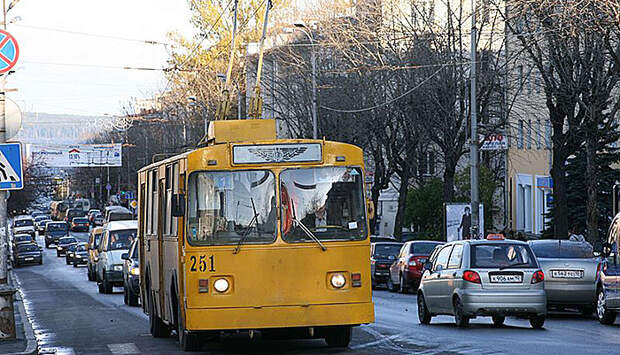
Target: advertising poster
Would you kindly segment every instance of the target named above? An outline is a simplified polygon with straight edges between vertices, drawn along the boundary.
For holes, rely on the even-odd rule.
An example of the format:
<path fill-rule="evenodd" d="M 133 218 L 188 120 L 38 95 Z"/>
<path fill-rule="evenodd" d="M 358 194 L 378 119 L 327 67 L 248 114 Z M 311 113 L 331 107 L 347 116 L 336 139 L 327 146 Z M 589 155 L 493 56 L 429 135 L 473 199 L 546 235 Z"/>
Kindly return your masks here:
<path fill-rule="evenodd" d="M 445 204 L 445 225 L 447 242 L 466 239 L 472 239 L 470 235 L 471 221 L 471 205 L 466 203 L 452 203 L 448 204 Z M 484 207 L 481 203 L 479 206 L 479 234 L 484 236 Z"/>
<path fill-rule="evenodd" d="M 31 149 L 32 159 L 43 162 L 46 166 L 55 168 L 76 167 L 118 167 L 122 166 L 122 144 L 75 144 L 73 145 L 32 145 Z"/>

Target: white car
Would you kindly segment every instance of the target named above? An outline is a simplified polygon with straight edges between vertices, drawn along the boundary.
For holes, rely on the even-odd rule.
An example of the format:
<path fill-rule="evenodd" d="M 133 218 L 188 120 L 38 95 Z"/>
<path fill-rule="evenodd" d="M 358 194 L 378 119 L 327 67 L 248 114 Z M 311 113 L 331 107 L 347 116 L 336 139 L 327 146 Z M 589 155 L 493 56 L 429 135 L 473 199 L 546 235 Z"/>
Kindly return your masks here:
<path fill-rule="evenodd" d="M 29 216 L 17 216 L 13 221 L 13 234 L 29 234 L 34 237 L 35 235 L 35 226 L 34 219 Z"/>
<path fill-rule="evenodd" d="M 99 252 L 99 257 L 95 267 L 96 279 L 100 293 L 112 293 L 113 286 L 123 286 L 123 277 L 122 273 L 124 260 L 121 259 L 122 254 L 127 253 L 133 240 L 137 238 L 137 221 L 115 221 L 106 223 L 98 250 Z"/>

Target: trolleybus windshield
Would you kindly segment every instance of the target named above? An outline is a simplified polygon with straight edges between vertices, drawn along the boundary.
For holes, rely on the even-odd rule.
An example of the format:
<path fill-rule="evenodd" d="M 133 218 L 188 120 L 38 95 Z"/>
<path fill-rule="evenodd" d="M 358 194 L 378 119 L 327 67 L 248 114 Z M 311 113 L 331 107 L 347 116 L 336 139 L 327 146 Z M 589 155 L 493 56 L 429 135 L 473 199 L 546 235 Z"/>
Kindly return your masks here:
<path fill-rule="evenodd" d="M 243 244 L 271 243 L 275 241 L 276 218 L 275 178 L 273 173 L 267 170 L 253 170 L 251 171 L 205 172 L 197 172 L 190 175 L 188 186 L 188 241 L 194 245 L 218 245 L 237 244 L 243 238 Z"/>
<path fill-rule="evenodd" d="M 366 238 L 366 229 L 365 208 L 363 194 L 363 177 L 360 169 L 351 167 L 322 167 L 316 168 L 287 169 L 280 174 L 282 219 L 282 233 L 284 240 L 291 242 L 302 242 L 311 241 L 311 237 L 303 231 L 303 226 L 307 227 L 319 240 L 362 240 Z"/>

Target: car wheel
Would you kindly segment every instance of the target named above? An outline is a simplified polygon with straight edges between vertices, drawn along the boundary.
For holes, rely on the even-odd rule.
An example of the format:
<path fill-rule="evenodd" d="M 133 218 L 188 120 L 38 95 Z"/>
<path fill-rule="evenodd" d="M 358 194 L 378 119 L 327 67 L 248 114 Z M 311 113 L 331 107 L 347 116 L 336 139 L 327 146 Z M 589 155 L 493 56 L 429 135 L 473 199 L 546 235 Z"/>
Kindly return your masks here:
<path fill-rule="evenodd" d="M 90 267 L 88 265 L 87 268 L 88 266 L 87 273 L 87 277 L 89 281 L 94 281 L 94 277 L 93 272 L 92 272 Z"/>
<path fill-rule="evenodd" d="M 42 259 L 39 261 L 39 265 L 42 265 L 43 264 L 43 260 Z"/>
<path fill-rule="evenodd" d="M 196 351 L 200 350 L 202 343 L 201 345 L 200 339 L 197 334 L 185 330 L 183 322 L 181 313 L 180 306 L 177 306 L 177 330 L 179 343 L 181 350 L 187 352 Z"/>
<path fill-rule="evenodd" d="M 454 314 L 456 326 L 460 328 L 464 328 L 468 327 L 470 318 L 466 315 L 464 313 L 462 302 L 457 296 L 454 300 L 453 304 L 454 310 Z"/>
<path fill-rule="evenodd" d="M 45 242 L 45 248 L 49 248 L 50 244 L 47 242 Z"/>
<path fill-rule="evenodd" d="M 168 337 L 170 334 L 170 330 L 163 322 L 159 317 L 155 315 L 154 306 L 154 302 L 151 298 L 149 301 L 149 314 L 150 332 L 153 337 L 157 338 Z"/>
<path fill-rule="evenodd" d="M 113 284 L 109 283 L 105 275 L 105 273 L 103 279 L 102 283 L 105 295 L 106 294 L 111 294 L 113 290 L 112 285 Z"/>
<path fill-rule="evenodd" d="M 533 329 L 542 329 L 545 321 L 545 317 L 543 316 L 534 316 L 530 318 L 530 323 Z"/>
<path fill-rule="evenodd" d="M 387 283 L 387 287 L 390 292 L 396 292 L 397 290 L 396 286 L 393 283 L 391 279 L 391 275 L 390 277 L 389 275 Z"/>
<path fill-rule="evenodd" d="M 422 293 L 419 293 L 417 297 L 418 313 L 419 322 L 426 325 L 430 324 L 432 317 L 432 316 L 427 307 L 425 303 L 425 301 L 424 297 Z"/>
<path fill-rule="evenodd" d="M 104 293 L 104 288 L 102 283 L 100 282 L 98 282 L 98 292 L 100 293 Z"/>
<path fill-rule="evenodd" d="M 73 261 L 73 267 L 76 268 L 78 267 L 78 265 L 76 261 Z"/>
<path fill-rule="evenodd" d="M 124 304 L 127 305 L 128 305 L 128 291 L 126 286 L 123 287 Z"/>
<path fill-rule="evenodd" d="M 402 274 L 399 277 L 399 292 L 402 293 L 407 293 L 408 291 L 408 289 L 405 283 L 405 281 Z"/>
<path fill-rule="evenodd" d="M 126 303 L 130 306 L 135 307 L 139 306 L 138 295 L 139 294 L 134 293 L 132 289 L 129 286 L 128 291 L 128 303 Z"/>
<path fill-rule="evenodd" d="M 492 316 L 492 320 L 495 326 L 501 326 L 503 325 L 505 320 L 505 316 Z"/>
<path fill-rule="evenodd" d="M 66 259 L 65 262 L 66 260 L 66 265 L 69 265 L 70 264 L 70 260 L 67 256 L 65 259 Z"/>
<path fill-rule="evenodd" d="M 61 255 L 59 251 L 57 249 L 57 257 L 60 257 Z"/>
<path fill-rule="evenodd" d="M 610 325 L 614 323 L 616 318 L 616 313 L 612 312 L 607 309 L 606 300 L 606 296 L 604 290 L 600 287 L 597 294 L 597 317 L 600 323 L 606 325 Z"/>
<path fill-rule="evenodd" d="M 352 334 L 352 330 L 350 326 L 343 326 L 341 327 L 336 327 L 333 329 L 328 330 L 328 334 L 325 336 L 325 340 L 329 347 L 336 348 L 347 348 L 351 340 Z"/>

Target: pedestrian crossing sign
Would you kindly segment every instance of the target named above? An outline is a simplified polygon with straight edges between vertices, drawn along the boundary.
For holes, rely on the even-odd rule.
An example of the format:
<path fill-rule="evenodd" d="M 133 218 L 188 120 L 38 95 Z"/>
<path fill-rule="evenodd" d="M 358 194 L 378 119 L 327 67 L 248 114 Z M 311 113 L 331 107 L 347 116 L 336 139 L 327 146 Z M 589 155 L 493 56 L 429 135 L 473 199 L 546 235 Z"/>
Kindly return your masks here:
<path fill-rule="evenodd" d="M 19 190 L 23 188 L 23 166 L 21 150 L 21 143 L 8 143 L 6 144 L 0 144 L 0 190 Z"/>

